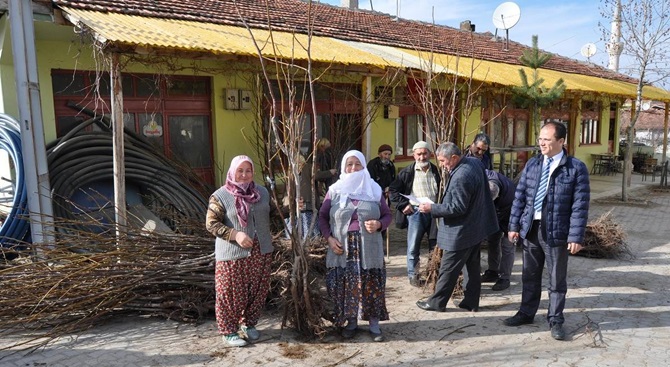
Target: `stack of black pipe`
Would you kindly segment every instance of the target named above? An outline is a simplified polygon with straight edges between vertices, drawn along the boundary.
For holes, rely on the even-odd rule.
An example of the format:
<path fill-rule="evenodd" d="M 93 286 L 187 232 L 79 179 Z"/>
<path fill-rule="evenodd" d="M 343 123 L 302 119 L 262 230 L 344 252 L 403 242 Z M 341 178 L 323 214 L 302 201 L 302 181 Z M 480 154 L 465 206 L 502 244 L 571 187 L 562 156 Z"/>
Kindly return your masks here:
<path fill-rule="evenodd" d="M 47 147 L 47 156 L 55 218 L 67 223 L 66 227 L 86 230 L 88 223 L 76 224 L 76 214 L 80 209 L 75 207 L 71 199 L 79 190 L 87 190 L 90 184 L 102 181 L 114 182 L 113 167 L 113 139 L 108 118 L 103 116 L 92 118 L 80 124 L 64 136 L 50 143 Z M 199 183 L 194 175 L 185 175 L 185 171 L 168 159 L 145 139 L 131 131 L 124 130 L 125 179 L 126 185 L 138 187 L 147 207 L 161 209 L 170 208 L 173 215 L 183 219 L 166 218 L 166 223 L 176 227 L 181 222 L 193 222 L 204 223 L 207 204 L 205 196 L 197 188 Z M 101 131 L 87 131 L 92 124 L 99 127 Z M 183 228 L 172 227 L 176 233 L 188 232 Z"/>

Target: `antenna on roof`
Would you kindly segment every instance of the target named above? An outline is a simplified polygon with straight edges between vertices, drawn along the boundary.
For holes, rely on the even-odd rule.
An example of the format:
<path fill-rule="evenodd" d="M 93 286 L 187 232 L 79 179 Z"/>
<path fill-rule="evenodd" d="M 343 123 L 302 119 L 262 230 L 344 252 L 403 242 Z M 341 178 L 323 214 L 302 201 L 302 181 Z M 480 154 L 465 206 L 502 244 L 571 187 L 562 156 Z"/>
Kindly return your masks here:
<path fill-rule="evenodd" d="M 596 54 L 597 50 L 596 45 L 592 43 L 589 42 L 582 46 L 581 51 L 580 51 L 582 56 L 586 57 L 588 62 L 590 62 L 590 57 Z"/>
<path fill-rule="evenodd" d="M 501 4 L 494 10 L 492 18 L 493 23 L 496 28 L 496 36 L 497 34 L 497 29 L 502 29 L 506 31 L 506 37 L 504 45 L 504 50 L 508 50 L 509 38 L 509 30 L 517 24 L 520 18 L 521 12 L 519 7 L 516 3 L 512 2 L 505 2 Z"/>

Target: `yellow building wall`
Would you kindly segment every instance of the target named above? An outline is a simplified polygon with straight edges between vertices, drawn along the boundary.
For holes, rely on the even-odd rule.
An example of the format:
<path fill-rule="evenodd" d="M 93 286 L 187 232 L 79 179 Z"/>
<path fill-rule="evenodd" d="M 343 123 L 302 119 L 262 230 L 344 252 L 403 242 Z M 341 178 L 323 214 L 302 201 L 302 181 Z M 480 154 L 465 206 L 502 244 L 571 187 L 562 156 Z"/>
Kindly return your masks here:
<path fill-rule="evenodd" d="M 577 108 L 576 119 L 576 130 L 571 137 L 575 139 L 575 152 L 572 154 L 578 159 L 585 163 L 590 171 L 593 166 L 594 160 L 591 154 L 603 154 L 608 152 L 608 140 L 610 121 L 610 113 L 609 108 L 610 102 L 609 98 L 601 98 L 600 101 L 601 105 L 600 118 L 600 127 L 598 143 L 592 144 L 580 144 L 581 123 L 582 119 L 581 108 Z M 615 139 L 614 141 L 615 155 L 618 150 L 618 133 L 615 133 Z M 586 100 L 594 100 L 592 99 L 585 99 Z"/>

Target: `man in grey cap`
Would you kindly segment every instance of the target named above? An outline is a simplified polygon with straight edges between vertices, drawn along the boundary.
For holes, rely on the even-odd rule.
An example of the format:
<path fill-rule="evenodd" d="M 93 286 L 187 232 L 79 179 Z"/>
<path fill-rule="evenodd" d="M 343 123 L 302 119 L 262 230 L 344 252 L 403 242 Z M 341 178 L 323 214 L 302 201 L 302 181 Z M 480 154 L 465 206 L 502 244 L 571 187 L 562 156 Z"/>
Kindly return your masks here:
<path fill-rule="evenodd" d="M 419 269 L 420 259 L 420 244 L 425 235 L 430 236 L 431 227 L 433 223 L 430 213 L 421 213 L 417 210 L 419 202 L 408 199 L 405 195 L 410 195 L 416 198 L 426 198 L 436 203 L 438 199 L 438 190 L 440 183 L 440 174 L 438 168 L 430 162 L 431 154 L 431 146 L 424 141 L 420 141 L 413 145 L 413 155 L 415 162 L 401 170 L 389 187 L 391 199 L 396 205 L 396 210 L 406 216 L 407 220 L 407 269 L 410 284 L 417 287 L 422 285 Z M 429 238 L 429 253 L 434 249 L 437 240 Z"/>

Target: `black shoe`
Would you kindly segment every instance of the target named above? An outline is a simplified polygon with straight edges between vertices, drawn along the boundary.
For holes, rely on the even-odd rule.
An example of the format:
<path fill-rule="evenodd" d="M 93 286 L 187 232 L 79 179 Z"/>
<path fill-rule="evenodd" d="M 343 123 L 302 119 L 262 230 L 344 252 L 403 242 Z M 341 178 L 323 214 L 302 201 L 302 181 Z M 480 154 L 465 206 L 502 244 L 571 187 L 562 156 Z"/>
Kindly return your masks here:
<path fill-rule="evenodd" d="M 477 312 L 478 310 L 478 308 L 476 307 L 469 307 L 471 306 L 464 304 L 462 301 L 458 306 L 459 308 L 464 309 L 471 312 Z"/>
<path fill-rule="evenodd" d="M 416 276 L 409 279 L 410 285 L 420 288 L 421 287 L 425 284 L 425 281 Z"/>
<path fill-rule="evenodd" d="M 344 328 L 341 334 L 344 339 L 350 339 L 354 337 L 356 333 L 357 329 L 350 329 Z"/>
<path fill-rule="evenodd" d="M 564 340 L 565 338 L 565 332 L 563 328 L 562 324 L 555 324 L 551 326 L 551 336 L 556 340 Z"/>
<path fill-rule="evenodd" d="M 416 304 L 418 307 L 424 310 L 428 311 L 445 312 L 446 310 L 446 308 L 435 308 L 431 306 L 428 302 L 422 301 L 417 301 Z"/>
<path fill-rule="evenodd" d="M 481 282 L 494 282 L 498 280 L 499 276 L 497 272 L 489 270 L 486 270 L 481 276 Z"/>
<path fill-rule="evenodd" d="M 492 286 L 492 290 L 497 291 L 501 291 L 506 289 L 510 287 L 510 280 L 506 279 L 498 279 L 498 281 Z"/>
<path fill-rule="evenodd" d="M 514 316 L 503 320 L 504 325 L 509 326 L 518 326 L 528 324 L 532 324 L 534 319 L 534 318 L 527 315 L 521 312 L 517 312 Z"/>

